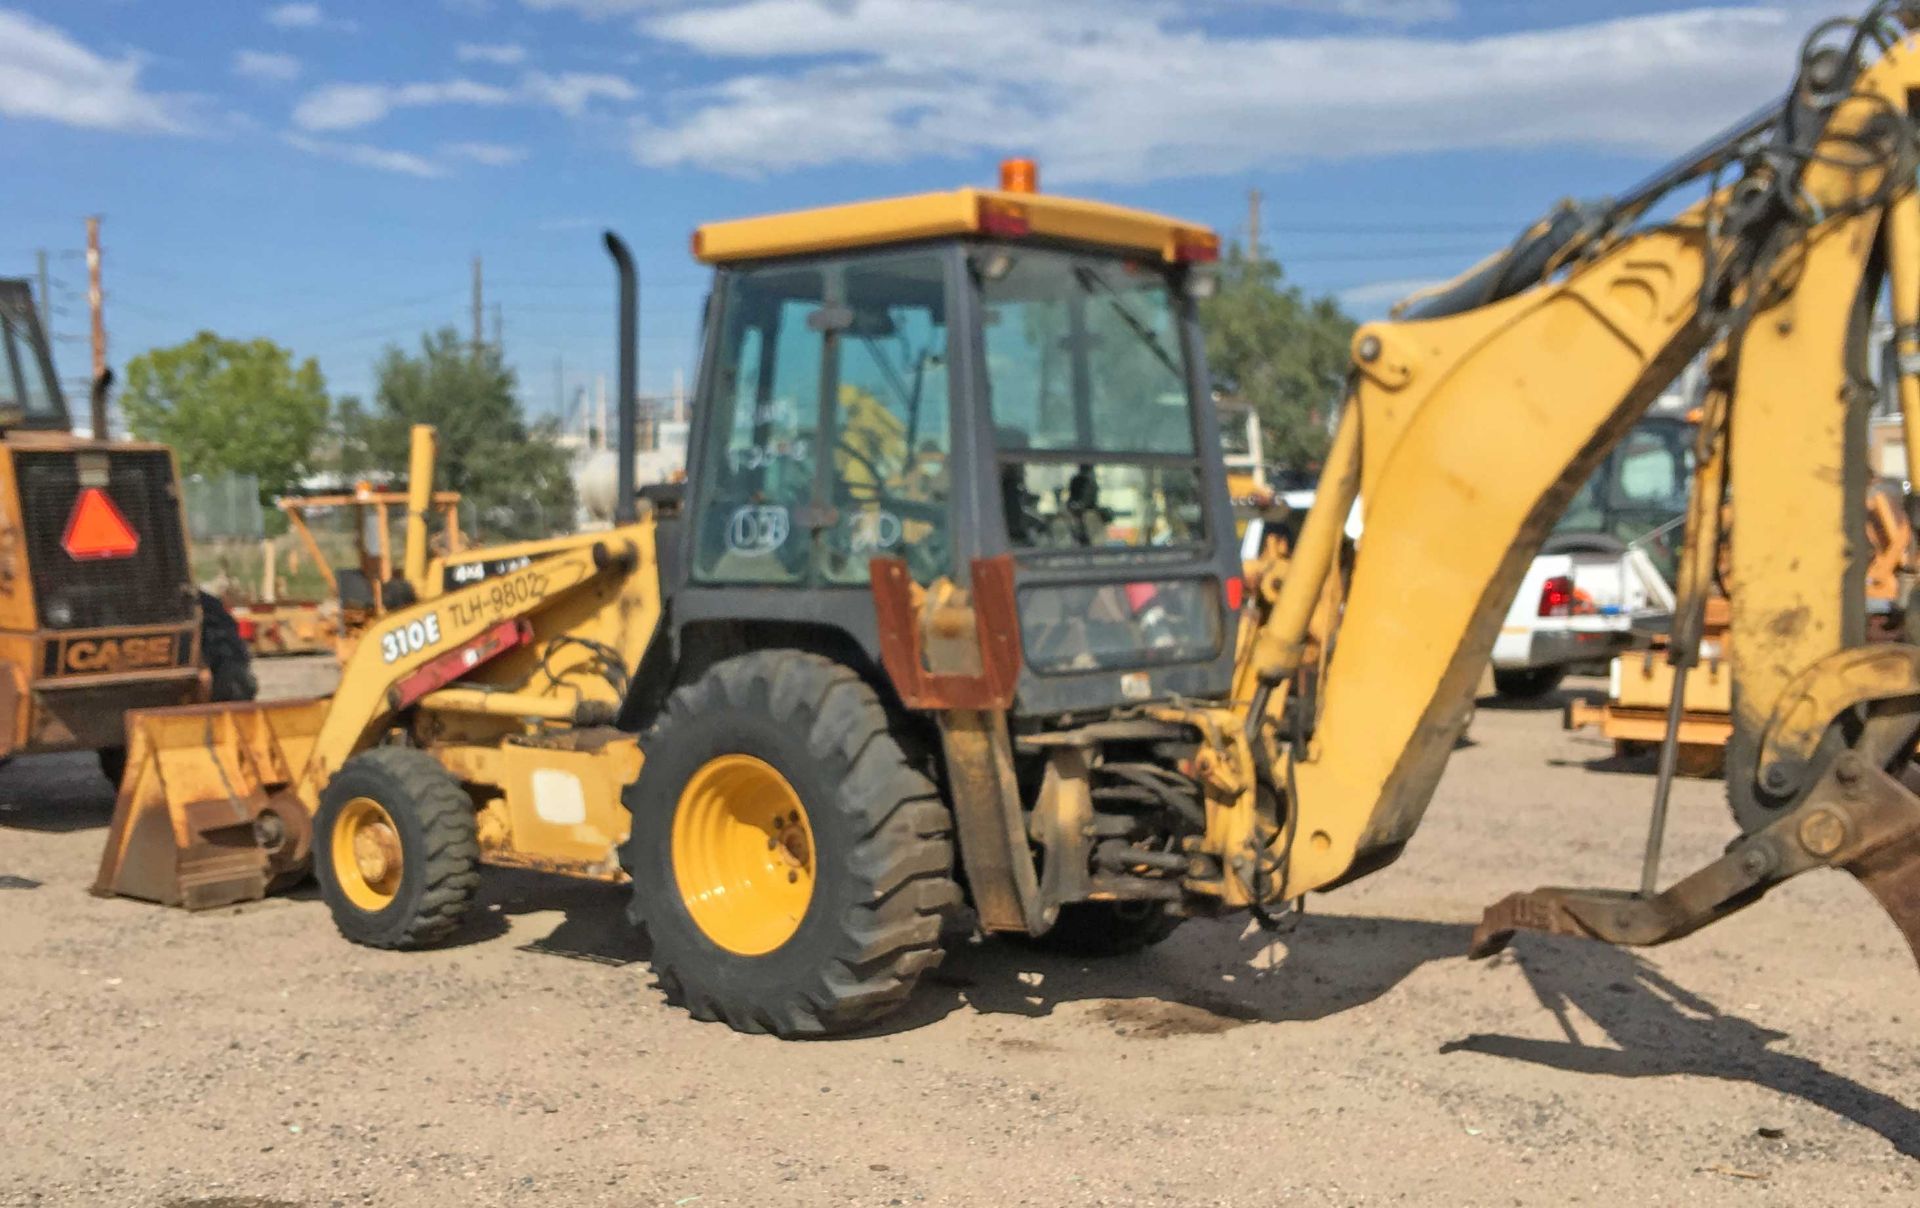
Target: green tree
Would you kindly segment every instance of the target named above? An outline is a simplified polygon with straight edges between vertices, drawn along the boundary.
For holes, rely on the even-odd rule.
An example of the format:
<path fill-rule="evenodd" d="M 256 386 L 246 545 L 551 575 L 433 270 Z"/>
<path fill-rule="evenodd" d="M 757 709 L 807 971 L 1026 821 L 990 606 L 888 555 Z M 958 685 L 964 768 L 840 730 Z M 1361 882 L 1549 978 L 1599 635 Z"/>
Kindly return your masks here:
<path fill-rule="evenodd" d="M 251 474 L 258 478 L 263 498 L 288 491 L 310 467 L 312 451 L 328 423 L 329 401 L 318 363 L 310 358 L 295 365 L 294 353 L 268 340 L 234 341 L 204 331 L 181 345 L 150 350 L 128 362 L 120 405 L 134 437 L 161 441 L 173 447 L 187 474 Z"/>
<path fill-rule="evenodd" d="M 1310 298 L 1285 280 L 1281 266 L 1261 249 L 1234 246 L 1223 259 L 1219 289 L 1200 307 L 1210 370 L 1223 387 L 1252 405 L 1261 420 L 1266 457 L 1285 466 L 1301 468 L 1323 457 L 1329 441 L 1328 420 L 1343 393 L 1355 323 L 1331 297 Z"/>
<path fill-rule="evenodd" d="M 410 426 L 427 423 L 437 428 L 439 440 L 438 484 L 462 493 L 483 536 L 527 539 L 570 529 L 573 518 L 574 492 L 568 453 L 556 443 L 551 425 L 528 426 L 516 398 L 516 377 L 493 348 L 475 352 L 450 328 L 423 336 L 417 356 L 390 346 L 376 366 L 377 384 L 372 411 L 343 407 L 338 431 L 343 466 L 390 468 L 399 473 L 407 464 Z"/>

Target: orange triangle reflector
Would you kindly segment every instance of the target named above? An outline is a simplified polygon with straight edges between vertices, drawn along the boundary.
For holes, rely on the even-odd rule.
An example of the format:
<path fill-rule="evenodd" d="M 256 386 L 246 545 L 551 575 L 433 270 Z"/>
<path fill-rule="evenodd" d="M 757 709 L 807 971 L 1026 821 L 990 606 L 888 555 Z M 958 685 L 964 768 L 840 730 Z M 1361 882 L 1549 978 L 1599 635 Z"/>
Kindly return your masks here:
<path fill-rule="evenodd" d="M 99 487 L 87 487 L 79 494 L 69 519 L 62 544 L 70 556 L 78 560 L 108 559 L 128 557 L 138 550 L 140 539 L 112 499 Z"/>

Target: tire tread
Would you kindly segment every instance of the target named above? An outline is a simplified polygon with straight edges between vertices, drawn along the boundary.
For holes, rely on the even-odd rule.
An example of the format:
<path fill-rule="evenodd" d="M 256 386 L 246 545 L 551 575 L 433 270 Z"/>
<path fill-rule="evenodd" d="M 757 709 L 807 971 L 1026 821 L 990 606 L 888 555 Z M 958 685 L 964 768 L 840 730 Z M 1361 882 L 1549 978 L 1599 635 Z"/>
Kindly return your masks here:
<path fill-rule="evenodd" d="M 814 976 L 773 1001 L 731 1001 L 703 985 L 697 960 L 655 952 L 655 971 L 662 989 L 698 1019 L 723 1021 L 737 1030 L 792 1036 L 845 1032 L 869 1024 L 901 1007 L 920 975 L 940 961 L 942 923 L 960 905 L 961 893 L 953 878 L 952 818 L 931 781 L 908 761 L 879 697 L 853 669 L 813 653 L 781 650 L 750 653 L 726 660 L 671 695 L 650 741 L 671 744 L 674 730 L 718 709 L 764 709 L 806 732 L 808 754 L 833 769 L 832 780 L 847 787 L 833 802 L 808 802 L 808 809 L 841 807 L 856 812 L 849 866 L 865 883 L 864 891 L 834 924 L 832 950 Z M 646 930 L 646 912 L 637 893 L 632 916 Z"/>

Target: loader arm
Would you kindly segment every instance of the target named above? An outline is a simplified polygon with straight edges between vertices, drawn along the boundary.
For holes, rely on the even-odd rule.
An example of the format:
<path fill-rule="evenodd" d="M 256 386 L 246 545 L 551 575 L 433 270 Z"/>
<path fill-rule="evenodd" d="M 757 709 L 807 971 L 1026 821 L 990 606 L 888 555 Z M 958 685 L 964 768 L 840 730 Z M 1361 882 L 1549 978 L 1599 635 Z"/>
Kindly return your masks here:
<path fill-rule="evenodd" d="M 1735 726 L 1727 783 L 1736 818 L 1760 873 L 1682 904 L 1697 927 L 1804 867 L 1862 861 L 1866 842 L 1882 864 L 1920 833 L 1920 803 L 1896 783 L 1920 720 L 1915 659 L 1881 659 L 1870 673 L 1839 667 L 1863 641 L 1865 321 L 1887 264 L 1895 264 L 1893 310 L 1904 347 L 1920 345 L 1920 208 L 1913 196 L 1915 128 L 1909 97 L 1920 90 L 1920 52 L 1909 35 L 1914 9 L 1886 2 L 1840 32 L 1840 50 L 1811 54 L 1784 105 L 1609 210 L 1587 213 L 1577 235 L 1545 222 L 1504 261 L 1484 265 L 1398 319 L 1365 325 L 1355 334 L 1350 389 L 1319 493 L 1279 597 L 1245 651 L 1242 683 L 1258 682 L 1245 734 L 1269 759 L 1290 815 L 1259 859 L 1273 869 L 1259 896 L 1273 901 L 1340 884 L 1392 861 L 1416 829 L 1469 713 L 1467 708 L 1517 584 L 1572 494 L 1688 360 L 1708 350 L 1726 403 L 1704 427 L 1695 489 L 1712 495 L 1694 509 L 1677 614 L 1687 615 L 1713 575 L 1720 474 L 1736 520 L 1730 538 Z M 1337 571 L 1341 526 L 1357 493 L 1365 515 L 1326 672 L 1304 722 L 1268 706 L 1287 697 L 1309 641 L 1309 619 Z M 1837 806 L 1831 772 L 1844 753 L 1874 768 L 1872 817 Z M 1683 933 L 1639 918 L 1617 928 L 1589 910 L 1571 930 L 1637 943 Z M 1920 880 L 1880 896 L 1911 939 L 1920 942 Z M 1646 219 L 1677 184 L 1704 183 L 1704 198 L 1663 222 Z M 1919 358 L 1905 359 L 1899 384 L 1910 422 L 1920 416 Z M 1819 811 L 1840 812 L 1845 841 L 1817 833 L 1788 853 Z M 1517 926 L 1552 913 L 1523 907 Z M 1657 901 L 1650 884 L 1632 902 Z"/>
<path fill-rule="evenodd" d="M 313 818 L 326 785 L 350 758 L 383 741 L 406 709 L 432 717 L 496 717 L 509 727 L 528 717 L 569 724 L 606 724 L 618 710 L 619 694 L 611 684 L 579 663 L 604 651 L 627 667 L 636 664 L 659 616 L 652 518 L 613 531 L 488 550 L 478 566 L 500 572 L 379 617 L 368 625 L 341 668 L 338 686 L 331 699 L 209 704 L 128 713 L 129 756 L 94 891 L 202 908 L 256 898 L 307 870 Z"/>

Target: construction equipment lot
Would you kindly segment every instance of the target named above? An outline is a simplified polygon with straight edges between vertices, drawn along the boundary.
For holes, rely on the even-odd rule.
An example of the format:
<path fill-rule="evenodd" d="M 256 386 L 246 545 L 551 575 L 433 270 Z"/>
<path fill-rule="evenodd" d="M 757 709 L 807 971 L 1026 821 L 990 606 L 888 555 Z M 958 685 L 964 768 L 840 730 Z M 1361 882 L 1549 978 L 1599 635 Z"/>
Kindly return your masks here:
<path fill-rule="evenodd" d="M 488 1204 L 525 1200 L 586 1205 L 1223 1203 L 1913 1203 L 1920 1192 L 1920 1071 L 1910 959 L 1894 926 L 1851 877 L 1800 878 L 1737 919 L 1650 954 L 1530 934 L 1488 964 L 1461 955 L 1482 905 L 1519 884 L 1628 881 L 1636 870 L 1651 764 L 1617 765 L 1603 739 L 1562 732 L 1557 708 L 1507 709 L 1483 702 L 1421 835 L 1394 869 L 1324 898 L 1292 936 L 1268 937 L 1241 917 L 1189 924 L 1161 947 L 1101 964 L 1038 954 L 1011 942 L 959 943 L 905 1011 L 869 1035 L 802 1045 L 739 1034 L 664 1006 L 620 911 L 625 888 L 490 869 L 475 914 L 451 946 L 419 954 L 341 947 L 314 890 L 194 915 L 87 896 L 113 797 L 88 756 L 21 759 L 0 772 L 1 1062 L 0 1203 L 173 1205 Z M 1712 859 L 1728 827 L 1719 783 L 1679 783 L 1668 850 L 1677 867 Z M 261 667 L 263 698 L 326 690 L 331 661 L 299 658 Z"/>

